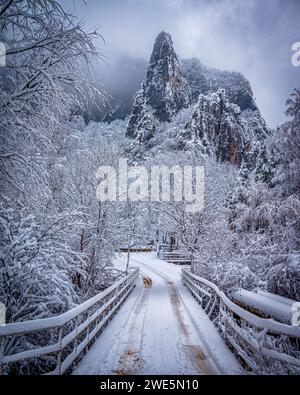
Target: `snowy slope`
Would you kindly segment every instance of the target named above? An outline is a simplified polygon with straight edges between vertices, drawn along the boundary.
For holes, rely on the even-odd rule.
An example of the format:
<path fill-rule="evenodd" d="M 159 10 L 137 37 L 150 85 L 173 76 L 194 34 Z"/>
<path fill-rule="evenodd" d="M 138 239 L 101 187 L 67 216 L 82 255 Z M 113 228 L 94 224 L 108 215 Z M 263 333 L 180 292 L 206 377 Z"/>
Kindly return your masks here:
<path fill-rule="evenodd" d="M 180 275 L 181 268 L 159 260 L 154 253 L 132 254 L 131 264 L 140 267 L 141 273 L 141 278 L 137 286 L 117 315 L 109 325 L 73 373 L 76 374 L 223 374 L 237 374 L 241 372 L 241 367 L 226 346 L 211 322 L 181 282 Z M 125 266 L 126 257 L 122 256 L 116 264 Z"/>
<path fill-rule="evenodd" d="M 273 294 L 261 291 L 256 293 L 242 289 L 234 293 L 234 300 L 246 306 L 248 306 L 264 314 L 269 317 L 284 323 L 291 324 L 292 314 L 292 306 L 296 301 Z"/>
<path fill-rule="evenodd" d="M 277 301 L 285 305 L 290 306 L 290 309 L 294 303 L 297 302 L 297 301 L 281 296 L 275 294 L 260 290 L 257 290 L 257 294 L 264 296 L 275 301 Z"/>

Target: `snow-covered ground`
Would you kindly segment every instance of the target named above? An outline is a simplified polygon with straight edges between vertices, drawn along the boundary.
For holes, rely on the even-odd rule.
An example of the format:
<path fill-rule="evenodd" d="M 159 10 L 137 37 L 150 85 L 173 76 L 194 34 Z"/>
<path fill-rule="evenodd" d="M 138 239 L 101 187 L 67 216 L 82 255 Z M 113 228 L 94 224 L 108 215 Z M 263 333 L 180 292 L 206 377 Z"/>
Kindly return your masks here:
<path fill-rule="evenodd" d="M 267 317 L 272 318 L 278 321 L 286 324 L 291 325 L 292 317 L 292 308 L 293 304 L 298 302 L 295 300 L 293 300 L 277 295 L 259 290 L 256 293 L 242 289 L 239 289 L 234 295 L 234 300 L 242 304 L 242 305 L 250 307 L 254 309 L 258 312 L 265 314 Z"/>
<path fill-rule="evenodd" d="M 77 375 L 84 374 L 186 374 L 239 374 L 242 370 L 239 364 L 233 355 L 228 349 L 212 323 L 181 282 L 180 275 L 181 267 L 162 261 L 156 257 L 156 253 L 136 253 L 131 255 L 131 265 L 139 267 L 141 273 L 139 281 L 136 287 L 115 317 L 79 364 L 73 373 Z M 125 268 L 126 257 L 124 253 L 116 262 L 116 266 Z"/>

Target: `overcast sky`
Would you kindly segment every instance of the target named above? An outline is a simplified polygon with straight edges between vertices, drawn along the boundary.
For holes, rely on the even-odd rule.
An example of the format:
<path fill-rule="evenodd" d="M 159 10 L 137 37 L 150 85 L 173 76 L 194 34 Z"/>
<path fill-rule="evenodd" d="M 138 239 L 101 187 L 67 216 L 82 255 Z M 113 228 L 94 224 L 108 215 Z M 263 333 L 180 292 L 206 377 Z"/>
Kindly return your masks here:
<path fill-rule="evenodd" d="M 238 71 L 244 74 L 249 80 L 262 113 L 270 126 L 276 126 L 284 121 L 285 102 L 292 89 L 300 86 L 300 67 L 293 67 L 291 61 L 291 46 L 293 42 L 300 41 L 300 0 L 85 0 L 86 4 L 81 0 L 61 0 L 65 7 L 83 19 L 88 29 L 99 27 L 106 41 L 105 45 L 99 41 L 99 49 L 107 54 L 111 60 L 120 55 L 128 55 L 149 59 L 155 38 L 160 31 L 165 30 L 172 35 L 176 51 L 180 57 L 198 57 L 204 65 L 221 69 Z"/>

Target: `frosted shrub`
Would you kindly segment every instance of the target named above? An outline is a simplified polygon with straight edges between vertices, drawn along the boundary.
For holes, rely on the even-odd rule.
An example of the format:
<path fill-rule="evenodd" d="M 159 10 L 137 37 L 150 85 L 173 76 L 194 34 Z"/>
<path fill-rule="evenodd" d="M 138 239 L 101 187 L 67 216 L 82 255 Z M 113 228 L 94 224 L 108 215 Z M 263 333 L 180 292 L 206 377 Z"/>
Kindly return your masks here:
<path fill-rule="evenodd" d="M 288 256 L 285 260 L 275 260 L 272 267 L 268 270 L 267 277 L 267 287 L 268 291 L 279 295 L 291 298 L 298 301 L 300 300 L 300 255 L 298 254 Z"/>

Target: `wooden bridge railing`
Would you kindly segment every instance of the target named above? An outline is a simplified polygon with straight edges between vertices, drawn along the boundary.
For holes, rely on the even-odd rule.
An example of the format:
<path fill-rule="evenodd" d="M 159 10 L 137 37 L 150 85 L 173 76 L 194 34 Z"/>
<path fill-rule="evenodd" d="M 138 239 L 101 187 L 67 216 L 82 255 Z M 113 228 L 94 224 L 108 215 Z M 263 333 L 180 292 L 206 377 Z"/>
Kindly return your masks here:
<path fill-rule="evenodd" d="M 0 327 L 0 375 L 8 370 L 19 372 L 22 367 L 22 361 L 26 360 L 27 364 L 32 364 L 31 367 L 37 374 L 41 373 L 45 374 L 60 375 L 67 371 L 80 354 L 85 351 L 117 311 L 132 290 L 139 275 L 139 269 L 135 269 L 125 277 L 118 281 L 110 287 L 92 298 L 70 310 L 58 316 L 43 319 L 7 324 Z M 22 344 L 26 344 L 26 338 L 31 347 L 27 350 L 19 349 L 19 342 L 21 338 Z M 40 339 L 45 343 L 45 332 L 47 335 L 48 342 L 42 345 Z M 43 366 L 43 372 L 39 371 L 41 366 Z M 45 365 L 45 359 L 49 361 Z M 38 338 L 42 333 L 43 337 Z M 36 347 L 31 345 L 36 343 Z"/>
<path fill-rule="evenodd" d="M 216 285 L 200 277 L 193 274 L 188 269 L 182 269 L 182 280 L 194 297 L 201 305 L 204 310 L 219 330 L 224 339 L 230 347 L 240 358 L 244 363 L 245 367 L 253 372 L 260 373 L 278 374 L 283 373 L 296 374 L 300 374 L 300 327 L 283 324 L 273 320 L 261 318 L 245 310 L 231 301 Z"/>

